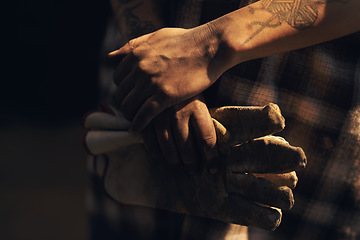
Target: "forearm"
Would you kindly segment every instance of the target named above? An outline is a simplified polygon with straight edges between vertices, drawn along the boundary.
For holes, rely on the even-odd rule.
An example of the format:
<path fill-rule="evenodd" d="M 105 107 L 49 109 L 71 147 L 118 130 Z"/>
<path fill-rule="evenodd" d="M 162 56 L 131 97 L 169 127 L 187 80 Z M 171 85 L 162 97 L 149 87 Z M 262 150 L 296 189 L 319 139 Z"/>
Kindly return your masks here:
<path fill-rule="evenodd" d="M 222 61 L 227 64 L 221 69 L 223 71 L 239 63 L 253 59 L 264 57 L 279 53 L 306 47 L 323 42 L 347 35 L 360 30 L 360 1 L 356 0 L 285 0 L 281 1 L 275 0 L 262 0 L 260 1 L 230 13 L 207 24 L 212 31 L 215 38 L 220 39 L 213 48 L 218 49 L 215 56 L 216 64 Z"/>
<path fill-rule="evenodd" d="M 163 27 L 164 27 L 164 21 L 159 10 L 162 8 L 159 4 L 158 0 L 110 0 L 116 22 L 122 38 L 124 42 L 126 42 L 134 38 L 154 31 Z"/>
<path fill-rule="evenodd" d="M 114 78 L 119 90 L 116 95 L 116 100 L 132 122 L 131 131 L 140 133 L 152 119 L 167 108 L 199 94 L 209 87 L 227 70 L 233 66 L 245 61 L 268 56 L 305 47 L 336 38 L 359 31 L 360 13 L 360 0 L 343 0 L 327 2 L 320 0 L 261 0 L 253 4 L 230 13 L 211 22 L 191 29 L 165 28 L 132 40 L 121 48 L 108 54 L 112 60 L 120 61 Z"/>

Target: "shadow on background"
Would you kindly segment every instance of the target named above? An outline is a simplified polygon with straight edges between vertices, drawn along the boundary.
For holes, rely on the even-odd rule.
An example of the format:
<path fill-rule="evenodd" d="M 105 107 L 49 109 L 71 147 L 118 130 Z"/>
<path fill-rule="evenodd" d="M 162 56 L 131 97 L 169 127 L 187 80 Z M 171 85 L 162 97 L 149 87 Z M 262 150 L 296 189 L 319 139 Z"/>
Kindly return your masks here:
<path fill-rule="evenodd" d="M 87 180 L 86 169 L 86 154 L 81 147 L 82 115 L 95 107 L 98 100 L 97 87 L 99 49 L 101 45 L 109 10 L 108 1 L 98 0 L 66 0 L 62 1 L 46 0 L 29 1 L 20 0 L 16 10 L 16 22 L 14 27 L 17 33 L 15 54 L 17 58 L 16 65 L 10 78 L 2 80 L 2 93 L 0 97 L 1 118 L 0 123 L 0 149 L 1 153 L 0 182 L 1 187 L 0 222 L 0 239 L 8 240 L 33 239 L 39 240 L 74 239 L 80 240 L 88 238 L 88 228 L 85 197 Z"/>

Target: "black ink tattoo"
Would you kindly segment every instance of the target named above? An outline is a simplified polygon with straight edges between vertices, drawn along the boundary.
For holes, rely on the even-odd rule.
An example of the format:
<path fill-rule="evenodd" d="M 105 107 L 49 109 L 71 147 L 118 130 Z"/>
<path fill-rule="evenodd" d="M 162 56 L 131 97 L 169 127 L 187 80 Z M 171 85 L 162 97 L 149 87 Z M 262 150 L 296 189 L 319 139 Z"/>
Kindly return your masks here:
<path fill-rule="evenodd" d="M 131 39 L 135 38 L 140 36 L 154 31 L 155 27 L 153 23 L 149 21 L 143 21 L 137 16 L 133 13 L 133 10 L 137 8 L 143 4 L 143 2 L 142 2 L 131 8 L 126 8 L 124 9 L 122 17 L 124 17 L 126 22 L 126 26 L 128 27 L 127 32 L 127 36 Z"/>
<path fill-rule="evenodd" d="M 132 2 L 134 0 L 128 0 L 124 1 L 119 1 L 118 0 L 119 4 L 116 15 L 119 22 L 121 18 L 125 18 L 125 24 L 126 28 L 125 33 L 128 41 L 129 40 L 135 38 L 148 33 L 152 32 L 156 30 L 156 28 L 152 22 L 148 21 L 144 21 L 139 18 L 133 11 L 139 7 L 144 4 L 144 1 L 140 2 L 134 6 L 132 7 L 125 7 L 125 4 L 128 3 Z"/>
<path fill-rule="evenodd" d="M 316 21 L 318 17 L 318 5 L 333 2 L 341 2 L 345 3 L 350 0 L 318 0 L 320 1 L 312 0 L 262 0 L 261 2 L 262 8 L 255 8 L 249 7 L 250 13 L 254 14 L 255 10 L 265 10 L 273 14 L 267 21 L 263 22 L 259 21 L 255 21 L 249 24 L 250 29 L 251 28 L 256 25 L 261 26 L 243 43 L 245 44 L 251 40 L 263 30 L 266 28 L 275 28 L 279 26 L 284 22 L 288 24 L 293 28 L 300 30 L 308 28 L 312 26 Z"/>

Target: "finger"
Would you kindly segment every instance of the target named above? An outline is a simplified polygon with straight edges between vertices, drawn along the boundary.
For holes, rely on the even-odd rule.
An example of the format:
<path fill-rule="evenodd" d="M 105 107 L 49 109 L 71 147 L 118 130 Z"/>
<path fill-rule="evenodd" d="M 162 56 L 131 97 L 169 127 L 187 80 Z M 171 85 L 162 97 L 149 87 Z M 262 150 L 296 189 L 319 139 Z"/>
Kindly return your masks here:
<path fill-rule="evenodd" d="M 174 136 L 175 141 L 180 158 L 182 162 L 188 170 L 193 171 L 198 170 L 199 156 L 197 149 L 199 148 L 194 140 L 194 130 L 190 128 L 190 117 L 182 118 L 180 117 L 175 119 L 173 126 L 173 130 Z"/>
<path fill-rule="evenodd" d="M 222 209 L 219 212 L 219 220 L 229 223 L 239 224 L 241 225 L 258 227 L 267 230 L 274 230 L 281 224 L 282 213 L 280 209 L 272 208 L 261 206 L 238 195 L 229 195 L 224 204 Z"/>
<path fill-rule="evenodd" d="M 131 40 L 122 47 L 120 49 L 113 51 L 109 53 L 108 54 L 109 59 L 113 60 L 114 61 L 121 61 L 125 56 L 133 51 L 133 50 L 144 42 L 148 40 L 148 39 L 152 34 L 153 33 L 148 33 L 150 34 L 147 34 L 137 38 Z"/>
<path fill-rule="evenodd" d="M 141 133 L 144 143 L 145 147 L 150 154 L 156 159 L 160 159 L 162 158 L 160 146 L 159 146 L 155 130 L 153 124 L 150 124 L 142 131 L 142 135 Z"/>
<path fill-rule="evenodd" d="M 280 111 L 279 107 L 275 104 L 271 103 L 263 107 L 224 107 L 210 110 L 211 116 L 222 124 L 231 134 L 231 139 L 228 139 L 228 144 L 232 146 L 232 145 L 245 142 L 252 139 L 271 134 L 281 131 L 285 126 L 285 121 Z"/>
<path fill-rule="evenodd" d="M 128 94 L 124 99 L 121 104 L 120 108 L 126 118 L 130 121 L 132 121 L 136 113 L 139 109 L 144 103 L 150 94 L 146 89 L 142 89 L 141 87 L 134 87 Z M 143 90 L 141 91 L 138 90 Z"/>
<path fill-rule="evenodd" d="M 205 104 L 204 105 L 203 111 L 195 111 L 193 115 L 192 115 L 190 119 L 191 127 L 194 131 L 194 138 L 198 147 L 201 156 L 204 162 L 204 165 L 208 168 L 211 173 L 217 173 L 219 165 L 218 158 L 218 153 L 216 145 L 216 133 L 212 118 L 209 113 Z"/>
<path fill-rule="evenodd" d="M 251 174 L 259 178 L 264 178 L 270 181 L 279 186 L 286 186 L 292 189 L 293 189 L 296 187 L 298 180 L 298 178 L 295 171 L 292 171 L 292 172 L 280 174 L 270 174 L 272 173 L 266 174 Z"/>
<path fill-rule="evenodd" d="M 279 208 L 287 210 L 292 208 L 294 204 L 294 197 L 292 192 L 290 188 L 286 186 L 278 186 L 266 179 L 262 178 L 258 178 L 253 175 L 249 174 L 233 173 L 227 173 L 226 176 L 226 183 L 228 192 L 231 193 L 239 194 L 250 200 L 270 206 Z"/>
<path fill-rule="evenodd" d="M 132 72 L 123 79 L 123 80 L 115 91 L 114 96 L 114 101 L 120 108 L 124 100 L 130 92 L 134 89 L 135 83 L 134 75 Z"/>
<path fill-rule="evenodd" d="M 151 96 L 153 97 L 149 97 L 139 109 L 135 115 L 135 116 L 132 121 L 132 125 L 130 129 L 130 131 L 135 133 L 137 132 L 141 132 L 153 119 L 165 109 L 170 105 L 166 102 L 164 98 L 156 96 Z"/>
<path fill-rule="evenodd" d="M 126 55 L 122 61 L 117 65 L 114 75 L 114 82 L 118 87 L 122 81 L 131 71 L 136 61 L 135 60 L 134 56 L 131 54 L 127 55 Z"/>
<path fill-rule="evenodd" d="M 130 42 L 128 42 L 122 47 L 109 53 L 108 54 L 109 59 L 115 61 L 120 61 L 128 54 L 133 50 L 133 47 L 132 47 Z"/>
<path fill-rule="evenodd" d="M 240 145 L 234 146 L 225 156 L 227 160 L 228 168 L 231 172 L 248 173 L 284 173 L 293 171 L 299 169 L 305 168 L 307 161 L 304 151 L 298 147 L 294 147 L 280 138 L 273 136 L 266 136 Z"/>
<path fill-rule="evenodd" d="M 165 111 L 153 120 L 155 127 L 156 134 L 163 158 L 168 162 L 172 164 L 179 164 L 180 162 L 179 155 L 177 151 L 175 142 L 173 134 L 171 128 L 170 120 L 168 116 L 168 112 L 166 111 Z"/>

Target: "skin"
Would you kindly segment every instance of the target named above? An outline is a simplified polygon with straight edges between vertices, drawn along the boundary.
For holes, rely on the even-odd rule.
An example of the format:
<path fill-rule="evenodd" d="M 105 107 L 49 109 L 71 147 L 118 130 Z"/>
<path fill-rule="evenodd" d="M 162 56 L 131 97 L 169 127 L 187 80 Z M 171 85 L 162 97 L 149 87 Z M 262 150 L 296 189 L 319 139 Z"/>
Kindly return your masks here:
<path fill-rule="evenodd" d="M 118 93 L 118 100 L 132 120 L 132 131 L 140 131 L 158 114 L 170 106 L 183 101 L 200 93 L 210 86 L 225 71 L 236 64 L 253 59 L 305 47 L 349 34 L 359 30 L 359 1 L 346 1 L 333 2 L 306 0 L 299 0 L 289 1 L 293 6 L 295 1 L 299 6 L 294 13 L 287 9 L 284 2 L 277 2 L 273 0 L 264 0 L 230 13 L 211 22 L 191 29 L 165 28 L 129 41 L 125 46 L 109 54 L 110 58 L 115 58 L 120 62 L 118 66 L 115 81 L 121 89 Z M 298 20 L 308 13 L 313 14 L 303 21 Z M 276 10 L 279 6 L 282 10 Z"/>
<path fill-rule="evenodd" d="M 216 143 L 217 141 L 215 128 L 209 112 L 202 96 L 198 95 L 180 104 L 178 104 L 163 112 L 157 117 L 153 121 L 143 132 L 144 142 L 148 150 L 154 154 L 157 158 L 161 158 L 173 164 L 185 166 L 189 171 L 198 172 L 200 168 L 206 166 L 212 174 L 217 172 L 216 161 L 218 154 Z"/>
<path fill-rule="evenodd" d="M 213 173 L 217 173 L 217 161 L 215 160 L 217 156 L 215 129 L 207 107 L 200 93 L 196 96 L 174 105 L 163 111 L 159 116 L 155 117 L 141 133 L 143 137 L 145 145 L 150 152 L 157 158 L 176 165 L 184 165 L 189 171 L 196 172 L 201 167 L 206 167 Z M 146 1 L 122 0 L 111 0 L 112 5 L 122 38 L 128 40 L 163 27 L 164 23 L 159 14 L 154 10 L 160 8 L 159 3 L 155 0 Z M 116 102 L 120 104 L 120 109 L 125 113 L 125 117 L 129 120 L 133 119 L 133 114 L 125 109 L 124 105 L 121 104 L 122 100 L 119 96 L 126 89 L 120 86 L 115 95 Z M 113 61 L 120 62 L 122 58 L 113 57 Z M 117 68 L 115 79 L 122 77 L 117 75 L 121 69 Z"/>
<path fill-rule="evenodd" d="M 154 32 L 132 39 L 120 49 L 109 53 L 109 57 L 119 63 L 116 69 L 114 80 L 118 87 L 115 97 L 126 118 L 132 122 L 131 132 L 141 132 L 151 122 L 159 126 L 154 119 L 163 111 L 172 111 L 171 108 L 199 94 L 210 86 L 228 69 L 237 64 L 250 60 L 305 47 L 347 35 L 360 30 L 360 18 L 358 13 L 360 9 L 360 1 L 330 0 L 292 0 L 286 1 L 262 0 L 230 13 L 208 23 L 191 29 L 171 28 L 163 28 Z M 173 135 L 188 136 L 195 135 L 189 133 L 184 135 L 181 131 L 174 131 Z M 200 111 L 195 107 L 192 111 Z M 185 121 L 184 126 L 190 126 Z M 206 129 L 199 126 L 198 129 Z"/>

